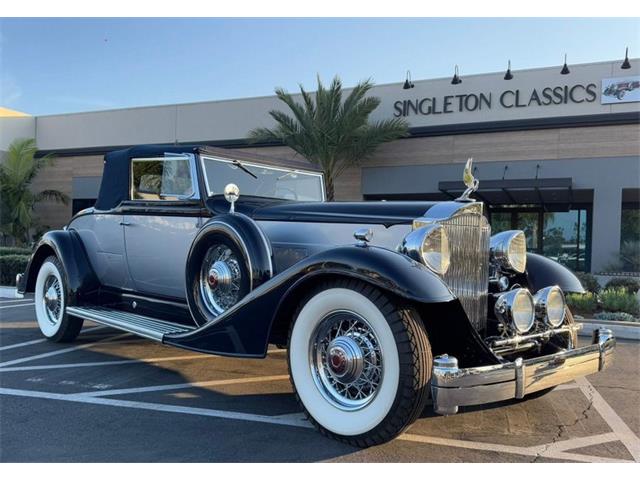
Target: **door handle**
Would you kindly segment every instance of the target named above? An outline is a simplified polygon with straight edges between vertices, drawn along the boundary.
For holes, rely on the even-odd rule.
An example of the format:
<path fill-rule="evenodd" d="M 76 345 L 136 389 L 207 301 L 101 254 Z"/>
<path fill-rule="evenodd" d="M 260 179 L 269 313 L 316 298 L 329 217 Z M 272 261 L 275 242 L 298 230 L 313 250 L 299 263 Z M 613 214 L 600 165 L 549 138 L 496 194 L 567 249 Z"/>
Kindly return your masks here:
<path fill-rule="evenodd" d="M 130 222 L 122 221 L 119 224 L 119 225 L 124 226 L 128 226 L 133 225 Z"/>

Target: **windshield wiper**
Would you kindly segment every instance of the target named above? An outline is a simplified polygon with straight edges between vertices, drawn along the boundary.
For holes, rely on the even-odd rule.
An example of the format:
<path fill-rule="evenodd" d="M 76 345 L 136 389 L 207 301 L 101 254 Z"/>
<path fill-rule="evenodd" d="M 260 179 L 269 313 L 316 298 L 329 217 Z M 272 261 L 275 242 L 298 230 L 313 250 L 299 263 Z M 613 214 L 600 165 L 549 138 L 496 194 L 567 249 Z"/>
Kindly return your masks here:
<path fill-rule="evenodd" d="M 233 161 L 232 159 L 232 163 L 245 172 L 251 176 L 255 179 L 258 179 L 258 177 L 252 172 L 242 165 L 240 161 L 234 159 Z"/>

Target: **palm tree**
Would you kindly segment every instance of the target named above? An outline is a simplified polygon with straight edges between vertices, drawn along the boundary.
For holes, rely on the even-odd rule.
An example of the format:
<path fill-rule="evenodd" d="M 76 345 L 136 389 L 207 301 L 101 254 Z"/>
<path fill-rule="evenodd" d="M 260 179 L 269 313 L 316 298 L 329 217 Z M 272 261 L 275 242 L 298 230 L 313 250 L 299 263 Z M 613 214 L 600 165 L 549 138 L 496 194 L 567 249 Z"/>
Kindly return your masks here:
<path fill-rule="evenodd" d="M 277 110 L 272 110 L 268 113 L 277 122 L 275 128 L 257 128 L 248 133 L 251 142 L 282 142 L 325 172 L 326 200 L 333 201 L 335 180 L 346 168 L 358 164 L 372 155 L 379 145 L 408 135 L 408 125 L 404 120 L 398 119 L 384 120 L 372 123 L 368 122 L 369 115 L 380 105 L 380 98 L 366 95 L 374 85 L 368 80 L 357 84 L 343 102 L 342 97 L 342 83 L 336 75 L 328 89 L 324 87 L 319 77 L 317 90 L 314 96 L 300 87 L 303 104 L 296 102 L 291 95 L 281 88 L 275 90 L 277 97 L 288 106 L 294 117 Z"/>
<path fill-rule="evenodd" d="M 38 203 L 45 200 L 51 200 L 68 204 L 69 199 L 67 195 L 57 190 L 49 189 L 33 194 L 31 187 L 33 180 L 42 168 L 53 165 L 54 159 L 49 155 L 36 158 L 37 147 L 34 139 L 19 139 L 12 142 L 9 148 L 6 158 L 0 165 L 0 232 L 5 236 L 12 237 L 18 246 L 28 244 L 30 240 L 30 231 L 36 224 L 33 214 L 34 207 Z"/>

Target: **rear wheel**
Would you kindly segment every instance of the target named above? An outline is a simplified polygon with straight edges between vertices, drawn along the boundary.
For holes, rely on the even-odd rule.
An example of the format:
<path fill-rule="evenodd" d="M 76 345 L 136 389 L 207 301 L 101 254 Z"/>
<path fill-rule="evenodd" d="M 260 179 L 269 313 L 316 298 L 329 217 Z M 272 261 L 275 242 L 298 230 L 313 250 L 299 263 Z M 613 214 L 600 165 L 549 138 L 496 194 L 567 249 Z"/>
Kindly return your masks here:
<path fill-rule="evenodd" d="M 320 432 L 327 436 L 355 446 L 366 447 L 386 442 L 396 437 L 420 415 L 427 401 L 432 362 L 430 346 L 422 321 L 415 310 L 398 304 L 375 288 L 358 281 L 338 280 L 321 285 L 299 307 L 289 335 L 289 369 L 296 396 L 307 416 Z"/>
<path fill-rule="evenodd" d="M 68 304 L 68 295 L 66 273 L 62 264 L 56 256 L 49 256 L 43 263 L 38 272 L 34 295 L 36 316 L 39 327 L 44 336 L 55 342 L 69 342 L 76 338 L 82 327 L 83 319 L 68 316 L 65 311 Z"/>

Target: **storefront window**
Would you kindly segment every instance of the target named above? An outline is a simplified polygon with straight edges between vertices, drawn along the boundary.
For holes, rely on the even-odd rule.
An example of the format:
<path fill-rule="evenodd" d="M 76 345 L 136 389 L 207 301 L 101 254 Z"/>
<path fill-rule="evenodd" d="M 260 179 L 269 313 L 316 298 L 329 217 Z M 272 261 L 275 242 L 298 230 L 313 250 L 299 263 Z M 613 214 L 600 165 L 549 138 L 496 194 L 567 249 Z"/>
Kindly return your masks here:
<path fill-rule="evenodd" d="M 636 272 L 640 271 L 640 207 L 637 205 L 623 205 L 621 220 L 620 253 L 620 257 L 623 271 L 629 271 Z"/>
<path fill-rule="evenodd" d="M 536 212 L 517 212 L 516 229 L 524 231 L 527 241 L 527 249 L 530 251 L 538 251 L 539 249 L 538 241 L 539 231 L 538 227 L 539 223 L 539 214 Z"/>
<path fill-rule="evenodd" d="M 586 213 L 582 210 L 572 210 L 567 212 L 552 212 L 544 213 L 543 246 L 543 254 L 548 257 L 574 270 L 585 271 L 586 247 L 586 234 L 587 230 L 586 219 Z"/>
<path fill-rule="evenodd" d="M 496 212 L 491 215 L 491 225 L 492 233 L 498 233 L 504 231 L 511 230 L 512 213 L 508 212 Z"/>
<path fill-rule="evenodd" d="M 563 212 L 546 212 L 541 209 L 506 207 L 499 209 L 493 208 L 490 216 L 492 233 L 513 229 L 523 230 L 527 239 L 527 248 L 529 252 L 540 253 L 564 265 L 575 271 L 587 271 L 589 267 L 588 262 L 588 249 L 589 239 L 588 234 L 587 211 L 583 209 L 575 209 Z"/>

